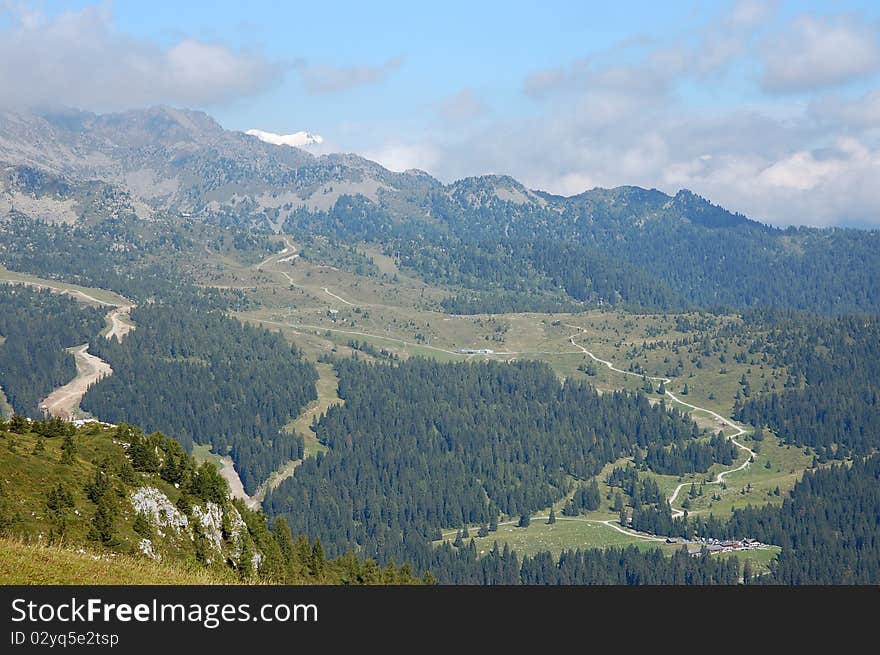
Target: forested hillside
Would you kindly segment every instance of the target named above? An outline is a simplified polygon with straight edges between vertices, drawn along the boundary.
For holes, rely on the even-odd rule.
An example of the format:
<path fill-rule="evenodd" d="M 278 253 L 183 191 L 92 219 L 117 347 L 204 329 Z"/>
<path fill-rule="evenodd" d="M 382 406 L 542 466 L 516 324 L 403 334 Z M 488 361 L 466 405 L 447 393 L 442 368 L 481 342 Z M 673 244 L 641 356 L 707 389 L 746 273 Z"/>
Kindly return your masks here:
<path fill-rule="evenodd" d="M 17 415 L 8 421 L 0 420 L 0 584 L 85 583 L 86 579 L 71 579 L 71 572 L 56 567 L 71 566 L 102 574 L 91 582 L 104 585 L 115 579 L 124 584 L 163 583 L 163 565 L 170 565 L 167 576 L 185 583 L 219 582 L 359 584 L 404 584 L 416 582 L 408 567 L 384 566 L 349 555 L 327 560 L 320 542 L 291 534 L 283 520 L 276 520 L 270 529 L 265 516 L 231 500 L 226 482 L 211 463 L 196 464 L 177 442 L 158 433 L 147 436 L 138 428 L 124 424 L 114 428 L 92 424 L 79 428 L 58 419 L 30 422 Z M 125 556 L 118 570 L 114 565 L 117 555 Z M 136 556 L 153 566 L 136 565 Z M 16 562 L 25 572 L 12 567 Z"/>
<path fill-rule="evenodd" d="M 130 218 L 108 218 L 93 225 L 50 225 L 12 214 L 0 223 L 0 263 L 11 270 L 93 287 L 113 290 L 138 303 L 158 298 L 206 307 L 229 307 L 242 303 L 241 293 L 236 290 L 197 289 L 187 280 L 181 264 L 190 258 L 195 251 L 209 247 L 221 251 L 233 249 L 241 256 L 259 259 L 270 249 L 266 236 L 236 229 L 223 229 L 181 220 L 153 220 L 149 224 Z"/>
<path fill-rule="evenodd" d="M 791 314 L 761 313 L 749 317 L 749 321 L 769 329 L 765 341 L 776 365 L 787 367 L 792 386 L 776 393 L 763 394 L 749 399 L 736 409 L 737 419 L 757 426 L 770 427 L 787 442 L 799 446 L 808 445 L 817 449 L 821 458 L 844 459 L 852 455 L 862 456 L 875 452 L 880 445 L 880 324 L 875 316 L 855 316 L 828 318 Z"/>
<path fill-rule="evenodd" d="M 415 358 L 394 366 L 340 360 L 336 364 L 340 379 L 339 394 L 346 404 L 331 408 L 314 429 L 330 450 L 318 458 L 306 460 L 289 479 L 266 497 L 265 506 L 270 515 L 284 516 L 294 530 L 319 536 L 331 554 L 354 548 L 381 561 L 410 561 L 422 568 L 434 570 L 429 542 L 441 527 L 488 523 L 499 514 L 528 514 L 552 504 L 571 489 L 573 481 L 596 475 L 604 464 L 653 446 L 685 442 L 703 434 L 693 422 L 676 410 L 650 404 L 644 396 L 620 392 L 600 395 L 586 383 L 568 381 L 561 385 L 548 366 L 534 362 L 467 364 L 446 364 Z"/>
<path fill-rule="evenodd" d="M 47 291 L 38 291 L 22 285 L 0 285 L 0 384 L 15 412 L 32 417 L 39 417 L 39 402 L 55 388 L 70 381 L 76 374 L 75 358 L 65 349 L 88 342 L 95 343 L 97 335 L 104 325 L 103 310 L 86 306 L 69 297 Z"/>
<path fill-rule="evenodd" d="M 314 385 L 318 375 L 313 365 L 303 359 L 299 351 L 277 334 L 240 323 L 220 313 L 177 305 L 154 304 L 136 308 L 131 315 L 139 327 L 120 344 L 117 340 L 97 342 L 94 352 L 111 364 L 114 374 L 91 387 L 82 400 L 82 407 L 109 422 L 135 422 L 149 431 L 158 430 L 175 437 L 189 452 L 194 442 L 212 444 L 215 453 L 232 455 L 246 490 L 251 492 L 273 471 L 287 461 L 302 457 L 302 438 L 280 432 L 282 427 L 316 396 Z"/>

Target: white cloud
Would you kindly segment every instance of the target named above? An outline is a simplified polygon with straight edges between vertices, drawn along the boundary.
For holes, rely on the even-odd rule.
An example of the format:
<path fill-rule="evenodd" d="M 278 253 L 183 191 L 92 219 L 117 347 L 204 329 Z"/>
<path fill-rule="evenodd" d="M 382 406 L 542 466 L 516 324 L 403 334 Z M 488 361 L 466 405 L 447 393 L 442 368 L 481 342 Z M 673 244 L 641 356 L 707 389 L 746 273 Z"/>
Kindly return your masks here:
<path fill-rule="evenodd" d="M 415 169 L 431 171 L 435 168 L 438 162 L 438 151 L 433 145 L 425 144 L 408 144 L 397 142 L 389 142 L 377 148 L 364 152 L 363 156 L 380 164 L 391 171 L 402 172 L 409 169 Z"/>
<path fill-rule="evenodd" d="M 8 26 L 0 31 L 0 104 L 25 106 L 66 105 L 95 110 L 114 110 L 163 103 L 193 106 L 212 106 L 262 92 L 279 79 L 282 69 L 258 54 L 234 51 L 225 46 L 186 38 L 166 49 L 117 31 L 109 11 L 92 7 L 80 11 L 48 16 L 36 11 L 7 10 Z"/>
<path fill-rule="evenodd" d="M 446 121 L 450 123 L 457 123 L 472 120 L 485 113 L 486 107 L 474 91 L 468 87 L 445 99 L 441 102 L 438 110 L 441 117 Z"/>
<path fill-rule="evenodd" d="M 880 127 L 880 90 L 873 90 L 856 99 L 846 99 L 834 96 L 826 96 L 813 102 L 810 107 L 811 113 L 819 119 L 840 122 L 853 126 L 867 128 Z"/>
<path fill-rule="evenodd" d="M 779 3 L 778 0 L 738 0 L 726 20 L 726 24 L 733 27 L 742 27 L 749 28 L 761 25 L 771 17 L 776 11 Z"/>
<path fill-rule="evenodd" d="M 316 135 L 305 131 L 299 131 L 291 134 L 283 135 L 256 129 L 248 129 L 245 134 L 257 137 L 259 140 L 275 145 L 283 145 L 295 147 L 304 147 L 323 143 L 324 139 L 320 135 Z"/>
<path fill-rule="evenodd" d="M 324 64 L 310 64 L 303 62 L 298 66 L 306 91 L 314 95 L 329 95 L 345 91 L 358 86 L 380 83 L 400 68 L 403 63 L 403 57 L 395 57 L 375 66 L 364 65 L 360 66 L 341 67 Z"/>
<path fill-rule="evenodd" d="M 786 33 L 775 35 L 767 42 L 764 52 L 764 70 L 761 83 L 764 90 L 775 93 L 801 92 L 839 85 L 876 73 L 880 68 L 880 36 L 876 25 L 868 25 L 858 22 L 852 17 L 821 17 L 810 15 L 802 15 L 795 20 Z"/>
<path fill-rule="evenodd" d="M 856 18 L 838 17 L 823 23 L 799 20 L 800 33 L 828 32 L 805 44 L 791 28 L 774 23 L 776 6 L 742 2 L 694 38 L 635 44 L 635 50 L 592 57 L 535 72 L 524 80 L 524 92 L 536 101 L 534 115 L 493 124 L 446 142 L 439 136 L 419 150 L 430 149 L 436 163 L 429 170 L 443 180 L 491 172 L 510 174 L 532 188 L 570 196 L 598 186 L 638 185 L 671 193 L 686 187 L 729 209 L 772 224 L 830 225 L 851 223 L 880 226 L 880 194 L 876 190 L 880 165 L 880 90 L 872 90 L 859 97 L 793 98 L 776 94 L 754 97 L 748 105 L 729 100 L 730 89 L 743 93 L 737 85 L 760 82 L 752 76 L 762 54 L 751 46 L 784 30 L 778 41 L 789 44 L 800 64 L 787 73 L 793 76 L 833 43 L 846 50 L 833 61 L 816 64 L 815 81 L 840 80 L 864 66 L 869 28 L 857 27 Z M 864 49 L 848 45 L 852 33 Z M 693 88 L 698 86 L 697 102 L 693 102 Z M 782 69 L 772 71 L 782 80 Z"/>

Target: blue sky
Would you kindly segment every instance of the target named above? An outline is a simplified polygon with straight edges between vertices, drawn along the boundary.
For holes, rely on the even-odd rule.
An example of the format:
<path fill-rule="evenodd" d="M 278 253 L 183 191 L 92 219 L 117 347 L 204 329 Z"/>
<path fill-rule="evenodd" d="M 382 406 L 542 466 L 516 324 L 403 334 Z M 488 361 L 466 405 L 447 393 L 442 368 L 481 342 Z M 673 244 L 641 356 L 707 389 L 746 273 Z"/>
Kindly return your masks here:
<path fill-rule="evenodd" d="M 230 130 L 256 128 L 281 134 L 306 130 L 324 137 L 312 152 L 348 151 L 366 155 L 393 169 L 424 168 L 445 181 L 480 173 L 509 173 L 530 186 L 568 195 L 596 186 L 635 184 L 671 192 L 685 186 L 731 208 L 775 224 L 880 224 L 880 202 L 871 182 L 880 179 L 880 5 L 875 2 L 557 2 L 329 3 L 225 2 L 78 2 L 0 3 L 0 85 L 24 104 L 60 103 L 101 112 L 160 103 L 204 109 Z"/>

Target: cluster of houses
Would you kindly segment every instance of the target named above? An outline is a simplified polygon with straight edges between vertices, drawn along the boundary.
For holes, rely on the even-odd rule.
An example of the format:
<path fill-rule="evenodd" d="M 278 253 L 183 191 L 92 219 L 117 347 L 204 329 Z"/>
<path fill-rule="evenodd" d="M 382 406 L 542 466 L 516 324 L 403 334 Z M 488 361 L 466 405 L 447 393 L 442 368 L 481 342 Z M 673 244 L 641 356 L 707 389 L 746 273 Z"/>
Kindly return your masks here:
<path fill-rule="evenodd" d="M 721 540 L 710 538 L 701 538 L 693 540 L 689 540 L 676 538 L 667 538 L 667 543 L 679 543 L 687 545 L 688 553 L 693 556 L 699 556 L 704 548 L 710 553 L 721 553 L 760 549 L 768 548 L 768 546 L 754 539 L 745 538 L 740 540 Z"/>

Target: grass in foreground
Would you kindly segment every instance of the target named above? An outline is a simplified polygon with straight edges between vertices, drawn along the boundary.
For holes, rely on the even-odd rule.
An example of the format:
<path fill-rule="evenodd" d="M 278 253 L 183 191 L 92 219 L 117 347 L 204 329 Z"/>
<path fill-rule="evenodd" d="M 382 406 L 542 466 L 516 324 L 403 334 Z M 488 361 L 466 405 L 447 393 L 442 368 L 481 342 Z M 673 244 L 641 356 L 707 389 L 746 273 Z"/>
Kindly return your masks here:
<path fill-rule="evenodd" d="M 35 545 L 8 539 L 0 539 L 0 585 L 49 585 L 53 584 L 126 585 L 174 584 L 187 585 L 235 584 L 236 580 L 233 576 L 225 577 L 217 573 L 204 570 L 189 570 L 177 564 L 155 562 L 146 558 L 109 553 L 97 554 L 55 546 Z"/>

